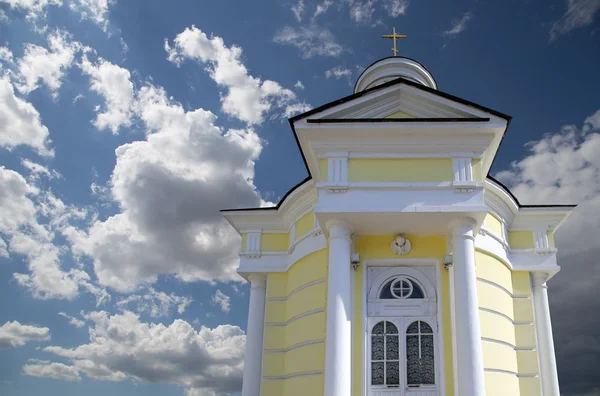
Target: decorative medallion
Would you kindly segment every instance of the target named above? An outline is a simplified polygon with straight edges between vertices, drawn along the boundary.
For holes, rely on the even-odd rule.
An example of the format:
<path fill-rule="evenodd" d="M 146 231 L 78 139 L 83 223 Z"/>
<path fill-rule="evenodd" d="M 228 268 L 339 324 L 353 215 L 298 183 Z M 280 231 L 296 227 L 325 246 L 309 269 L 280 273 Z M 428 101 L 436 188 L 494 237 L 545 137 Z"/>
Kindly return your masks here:
<path fill-rule="evenodd" d="M 404 255 L 409 253 L 411 249 L 411 242 L 403 236 L 399 236 L 392 242 L 391 246 L 392 252 L 397 255 Z"/>

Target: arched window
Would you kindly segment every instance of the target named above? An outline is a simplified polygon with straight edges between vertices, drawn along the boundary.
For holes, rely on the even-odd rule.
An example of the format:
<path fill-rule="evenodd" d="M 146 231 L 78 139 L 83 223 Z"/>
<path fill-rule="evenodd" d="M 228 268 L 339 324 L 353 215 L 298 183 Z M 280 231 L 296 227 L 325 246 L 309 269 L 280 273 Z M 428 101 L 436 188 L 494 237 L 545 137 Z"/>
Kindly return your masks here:
<path fill-rule="evenodd" d="M 371 385 L 399 385 L 399 336 L 398 329 L 393 323 L 386 321 L 381 321 L 374 326 L 371 335 Z"/>
<path fill-rule="evenodd" d="M 425 297 L 422 289 L 414 280 L 405 276 L 398 276 L 387 281 L 381 289 L 379 295 L 379 299 L 421 299 Z"/>
<path fill-rule="evenodd" d="M 423 321 L 418 320 L 410 324 L 406 331 L 406 350 L 407 372 L 407 385 L 435 384 L 434 339 L 433 331 L 430 325 Z"/>

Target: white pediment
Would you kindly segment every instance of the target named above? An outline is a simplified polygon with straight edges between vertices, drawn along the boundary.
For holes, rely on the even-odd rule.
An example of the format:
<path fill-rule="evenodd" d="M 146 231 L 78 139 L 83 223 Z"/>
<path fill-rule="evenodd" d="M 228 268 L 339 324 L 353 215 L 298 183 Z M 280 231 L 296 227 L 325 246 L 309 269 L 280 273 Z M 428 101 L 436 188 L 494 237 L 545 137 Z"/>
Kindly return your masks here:
<path fill-rule="evenodd" d="M 367 119 L 390 118 L 394 117 L 401 118 L 499 118 L 477 107 L 467 105 L 451 99 L 435 91 L 425 90 L 416 86 L 401 82 L 381 89 L 373 90 L 348 101 L 329 108 L 308 117 L 310 119 Z"/>

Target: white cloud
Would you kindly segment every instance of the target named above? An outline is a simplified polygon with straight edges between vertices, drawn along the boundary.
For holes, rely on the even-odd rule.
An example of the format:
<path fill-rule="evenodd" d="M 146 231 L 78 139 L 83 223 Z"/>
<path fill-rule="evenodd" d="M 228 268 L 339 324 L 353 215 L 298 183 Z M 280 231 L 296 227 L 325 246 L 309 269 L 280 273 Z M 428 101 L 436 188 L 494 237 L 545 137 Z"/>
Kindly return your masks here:
<path fill-rule="evenodd" d="M 309 26 L 305 26 L 295 27 L 287 26 L 277 32 L 274 38 L 275 43 L 295 46 L 299 50 L 301 58 L 311 58 L 315 56 L 329 56 L 336 57 L 342 54 L 342 46 L 336 40 L 334 36 L 328 29 L 318 26 L 314 23 Z"/>
<path fill-rule="evenodd" d="M 550 30 L 550 38 L 553 40 L 562 35 L 566 34 L 575 29 L 591 25 L 600 10 L 600 0 L 567 0 L 567 9 L 561 19 L 553 23 Z"/>
<path fill-rule="evenodd" d="M 49 133 L 48 128 L 41 123 L 40 115 L 32 104 L 16 96 L 13 86 L 7 77 L 0 77 L 0 146 L 10 150 L 21 145 L 28 145 L 42 156 L 53 156 L 55 152 L 49 147 L 51 143 L 48 137 Z"/>
<path fill-rule="evenodd" d="M 170 325 L 140 322 L 140 317 L 129 311 L 111 316 L 105 311 L 88 313 L 84 318 L 94 324 L 90 329 L 90 342 L 71 349 L 56 346 L 44 347 L 44 351 L 71 360 L 71 379 L 82 374 L 98 380 L 121 381 L 127 379 L 137 382 L 174 384 L 199 392 L 222 394 L 234 393 L 241 390 L 245 337 L 244 333 L 238 326 L 222 325 L 212 329 L 203 326 L 198 332 L 188 323 L 182 320 L 176 320 Z M 28 375 L 37 375 L 30 368 Z M 45 368 L 51 364 L 46 362 Z"/>
<path fill-rule="evenodd" d="M 227 47 L 221 37 L 215 36 L 208 37 L 205 33 L 194 26 L 187 28 L 174 39 L 174 48 L 170 47 L 169 43 L 165 40 L 165 49 L 169 55 L 167 59 L 179 65 L 185 58 L 194 59 L 206 65 L 211 78 L 219 85 L 227 88 L 227 93 L 221 96 L 222 110 L 226 113 L 250 124 L 260 124 L 264 119 L 265 114 L 274 108 L 283 108 L 296 102 L 296 96 L 294 92 L 271 80 L 265 80 L 249 75 L 248 71 L 241 61 L 242 49 L 236 46 Z"/>
<path fill-rule="evenodd" d="M 374 5 L 374 1 L 369 0 L 364 3 L 353 3 L 350 7 L 350 12 L 351 18 L 355 21 L 359 23 L 367 23 L 371 21 L 373 14 L 375 10 Z"/>
<path fill-rule="evenodd" d="M 338 66 L 325 71 L 325 76 L 327 79 L 334 78 L 339 80 L 341 78 L 345 77 L 349 78 L 352 74 L 352 72 L 350 69 L 341 67 L 342 66 Z"/>
<path fill-rule="evenodd" d="M 11 8 L 18 9 L 26 12 L 27 18 L 34 20 L 45 16 L 48 5 L 62 6 L 62 0 L 0 0 L 0 3 L 8 4 Z"/>
<path fill-rule="evenodd" d="M 298 103 L 293 105 L 287 106 L 285 111 L 283 115 L 284 115 L 285 118 L 290 118 L 298 114 L 306 112 L 312 109 L 312 108 L 313 107 L 308 104 L 304 103 Z M 267 205 L 261 205 L 262 207 L 267 206 L 274 206 L 270 203 Z"/>
<path fill-rule="evenodd" d="M 61 230 L 70 220 L 85 217 L 85 213 L 65 204 L 49 191 L 40 191 L 36 186 L 28 184 L 21 174 L 0 166 L 0 232 L 6 236 L 10 254 L 25 255 L 29 273 L 13 273 L 14 279 L 21 285 L 29 289 L 36 298 L 50 298 L 73 299 L 78 295 L 80 286 L 99 297 L 106 299 L 105 292 L 89 283 L 90 277 L 85 271 L 75 268 L 64 270 L 61 266 L 61 259 L 65 249 L 54 243 L 55 233 Z"/>
<path fill-rule="evenodd" d="M 230 311 L 230 297 L 226 295 L 223 293 L 218 289 L 213 296 L 212 299 L 213 304 L 219 306 L 222 312 L 226 312 L 225 313 Z"/>
<path fill-rule="evenodd" d="M 90 77 L 91 85 L 91 90 L 102 96 L 105 100 L 104 111 L 98 113 L 96 118 L 93 122 L 94 126 L 100 130 L 109 128 L 113 134 L 117 134 L 120 127 L 129 127 L 132 123 L 131 119 L 133 115 L 132 108 L 134 104 L 134 86 L 131 80 L 131 74 L 127 69 L 120 67 L 100 58 L 97 64 L 92 64 L 85 55 L 80 65 L 84 73 Z"/>
<path fill-rule="evenodd" d="M 408 0 L 384 0 L 384 7 L 387 12 L 389 16 L 395 18 L 401 15 L 405 15 L 409 5 L 410 4 Z"/>
<path fill-rule="evenodd" d="M 50 339 L 50 330 L 46 327 L 40 327 L 28 325 L 23 325 L 16 321 L 9 321 L 0 327 L 0 349 L 19 347 L 30 341 L 45 341 Z"/>
<path fill-rule="evenodd" d="M 298 1 L 291 9 L 295 16 L 299 23 L 302 19 L 302 13 L 303 15 L 305 5 L 303 0 L 298 0 Z"/>
<path fill-rule="evenodd" d="M 216 117 L 211 112 L 200 109 L 186 112 L 180 104 L 169 99 L 163 89 L 148 85 L 141 88 L 137 96 L 136 112 L 146 127 L 146 140 L 129 143 L 116 149 L 116 163 L 110 182 L 112 196 L 122 211 L 102 221 L 98 220 L 85 232 L 72 227 L 65 232 L 76 254 L 86 254 L 93 258 L 95 272 L 101 284 L 122 291 L 133 291 L 138 284 L 154 282 L 160 274 L 173 274 L 185 281 L 240 280 L 235 271 L 238 261 L 236 247 L 239 243 L 239 236 L 221 216 L 218 209 L 237 207 L 258 206 L 262 203 L 253 183 L 254 163 L 263 148 L 260 139 L 253 130 L 225 130 L 215 125 Z"/>
<path fill-rule="evenodd" d="M 27 159 L 22 159 L 21 163 L 27 170 L 29 173 L 28 181 L 32 182 L 36 182 L 42 177 L 48 180 L 56 179 L 60 179 L 63 177 L 60 173 L 53 169 L 52 170 L 47 167 L 40 164 Z"/>
<path fill-rule="evenodd" d="M 46 361 L 40 361 L 32 360 L 32 364 L 28 364 L 23 367 L 23 372 L 25 375 L 39 377 L 50 378 L 68 381 L 78 381 L 81 379 L 79 375 L 78 370 L 74 367 L 65 365 L 65 364 L 55 362 L 51 363 Z"/>
<path fill-rule="evenodd" d="M 313 15 L 313 19 L 322 14 L 326 13 L 331 5 L 333 4 L 333 0 L 325 0 L 320 4 L 318 4 Z"/>
<path fill-rule="evenodd" d="M 556 234 L 556 243 L 558 247 L 558 260 L 563 270 L 549 282 L 550 306 L 552 310 L 553 328 L 555 334 L 557 358 L 561 377 L 561 390 L 566 394 L 580 394 L 600 386 L 600 380 L 595 374 L 597 367 L 591 363 L 600 359 L 600 348 L 579 348 L 575 350 L 576 345 L 591 345 L 590 340 L 599 338 L 600 319 L 596 313 L 600 308 L 599 300 L 589 297 L 596 294 L 597 286 L 600 282 L 600 268 L 597 264 L 600 251 L 597 236 L 600 230 L 600 114 L 600 109 L 584 121 L 583 126 L 565 125 L 557 134 L 548 134 L 538 141 L 528 143 L 529 154 L 521 160 L 513 163 L 510 169 L 499 173 L 497 177 L 508 185 L 523 204 L 578 203 L 578 207 Z"/>
<path fill-rule="evenodd" d="M 305 88 L 305 86 L 303 84 L 299 79 L 294 86 L 296 88 L 300 90 L 304 90 Z"/>
<path fill-rule="evenodd" d="M 456 36 L 462 32 L 466 30 L 468 22 L 472 19 L 473 15 L 471 12 L 465 12 L 460 19 L 453 21 L 452 27 L 448 30 L 443 32 L 443 35 L 450 37 Z"/>
<path fill-rule="evenodd" d="M 136 312 L 140 314 L 144 313 L 148 314 L 152 317 L 169 316 L 176 305 L 178 314 L 183 314 L 185 310 L 192 302 L 192 298 L 186 297 L 178 296 L 173 293 L 169 294 L 157 291 L 153 288 L 148 286 L 145 292 L 140 290 L 139 294 L 134 294 L 120 300 L 115 304 L 119 307 L 126 309 L 131 303 L 136 305 Z"/>
<path fill-rule="evenodd" d="M 47 36 L 49 49 L 30 43 L 26 45 L 23 57 L 17 61 L 18 75 L 15 85 L 21 93 L 27 94 L 38 88 L 40 80 L 46 85 L 55 98 L 58 94 L 58 90 L 62 84 L 62 80 L 66 71 L 72 65 L 76 53 L 83 49 L 80 43 L 72 41 L 70 36 L 67 32 L 61 31 L 55 31 Z"/>
<path fill-rule="evenodd" d="M 85 321 L 69 315 L 63 312 L 59 312 L 58 315 L 62 316 L 68 319 L 70 324 L 78 328 L 80 328 L 84 326 L 85 325 Z"/>
<path fill-rule="evenodd" d="M 80 13 L 82 19 L 90 19 L 100 26 L 105 32 L 107 30 L 109 7 L 117 2 L 114 0 L 71 0 L 70 7 L 73 11 Z"/>

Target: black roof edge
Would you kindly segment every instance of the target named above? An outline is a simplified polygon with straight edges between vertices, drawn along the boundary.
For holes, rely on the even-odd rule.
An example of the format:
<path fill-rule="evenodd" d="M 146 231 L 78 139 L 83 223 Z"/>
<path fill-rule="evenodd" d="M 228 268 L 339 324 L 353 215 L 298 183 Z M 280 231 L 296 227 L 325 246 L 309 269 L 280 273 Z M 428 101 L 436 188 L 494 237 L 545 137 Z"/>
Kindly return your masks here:
<path fill-rule="evenodd" d="M 403 83 L 456 102 L 482 110 L 499 117 L 505 119 L 510 122 L 512 117 L 503 113 L 494 110 L 455 96 L 435 89 L 430 88 L 419 83 L 401 77 L 398 78 L 360 92 L 350 95 L 329 103 L 323 105 L 304 113 L 295 116 L 289 119 L 290 123 L 292 124 L 298 120 L 323 111 L 327 109 L 363 96 L 375 91 L 383 89 L 398 84 Z"/>
<path fill-rule="evenodd" d="M 386 123 L 403 122 L 410 123 L 437 122 L 441 123 L 446 122 L 486 122 L 490 121 L 490 118 L 476 117 L 471 117 L 467 118 L 373 118 L 351 119 L 306 119 L 307 123 L 366 123 L 364 122 L 373 123 Z"/>
<path fill-rule="evenodd" d="M 511 197 L 516 203 L 519 208 L 574 208 L 578 206 L 573 204 L 555 204 L 533 205 L 525 205 L 521 204 L 514 194 L 510 190 L 507 186 L 489 174 L 488 173 L 487 178 L 495 183 Z"/>
<path fill-rule="evenodd" d="M 389 56 L 375 61 L 365 68 L 361 73 L 357 79 L 353 88 L 353 93 L 354 91 L 355 93 L 358 82 L 361 78 L 364 73 L 371 67 L 377 63 L 391 58 L 403 58 L 414 62 L 418 64 L 424 68 L 427 71 L 434 81 L 436 86 L 438 86 L 437 81 L 431 72 L 423 64 L 416 60 L 415 59 L 403 56 Z"/>

